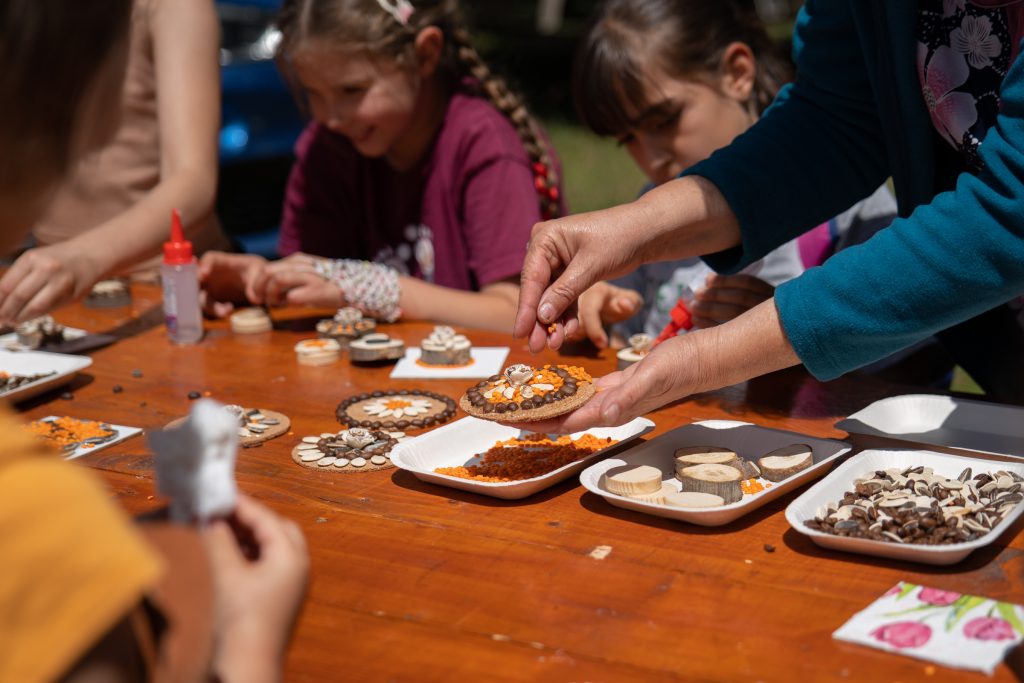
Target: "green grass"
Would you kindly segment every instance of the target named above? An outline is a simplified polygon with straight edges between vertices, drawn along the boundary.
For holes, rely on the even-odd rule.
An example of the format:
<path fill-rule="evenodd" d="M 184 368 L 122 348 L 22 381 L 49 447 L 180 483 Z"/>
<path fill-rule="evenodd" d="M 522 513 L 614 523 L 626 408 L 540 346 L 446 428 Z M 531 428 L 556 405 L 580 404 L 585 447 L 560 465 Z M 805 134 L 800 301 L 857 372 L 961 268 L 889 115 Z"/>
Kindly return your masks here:
<path fill-rule="evenodd" d="M 576 213 L 600 209 L 628 202 L 635 199 L 646 180 L 625 150 L 619 147 L 614 140 L 595 136 L 577 124 L 552 119 L 543 124 L 562 162 L 566 198 L 571 212 Z"/>

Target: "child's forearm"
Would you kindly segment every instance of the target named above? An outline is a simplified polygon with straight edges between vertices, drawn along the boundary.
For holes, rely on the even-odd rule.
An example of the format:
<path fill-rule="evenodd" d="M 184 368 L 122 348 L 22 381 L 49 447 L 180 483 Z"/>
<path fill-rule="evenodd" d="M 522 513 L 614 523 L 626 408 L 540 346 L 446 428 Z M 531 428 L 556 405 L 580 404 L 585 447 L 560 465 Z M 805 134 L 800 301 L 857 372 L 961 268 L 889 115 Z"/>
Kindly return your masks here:
<path fill-rule="evenodd" d="M 400 279 L 401 293 L 400 303 L 403 318 L 427 320 L 450 325 L 479 328 L 507 333 L 511 332 L 518 300 L 519 285 L 511 281 L 503 281 L 488 285 L 478 292 L 458 290 L 432 284 L 403 275 Z"/>

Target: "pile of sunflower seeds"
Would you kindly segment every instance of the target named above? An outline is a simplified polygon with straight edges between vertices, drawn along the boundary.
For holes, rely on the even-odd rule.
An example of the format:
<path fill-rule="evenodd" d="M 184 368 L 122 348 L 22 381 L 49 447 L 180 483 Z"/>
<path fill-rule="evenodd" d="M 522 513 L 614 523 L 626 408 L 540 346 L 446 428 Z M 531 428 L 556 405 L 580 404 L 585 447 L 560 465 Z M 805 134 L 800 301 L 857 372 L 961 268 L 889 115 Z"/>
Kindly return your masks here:
<path fill-rule="evenodd" d="M 1002 471 L 973 475 L 971 468 L 967 468 L 954 480 L 935 474 L 931 467 L 918 466 L 906 469 L 892 468 L 871 472 L 855 481 L 855 489 L 846 493 L 841 501 L 821 507 L 816 512 L 815 519 L 804 521 L 807 527 L 830 534 L 898 543 L 925 545 L 944 545 L 975 540 L 983 536 L 1000 523 L 1024 498 L 1024 477 L 1012 472 Z"/>

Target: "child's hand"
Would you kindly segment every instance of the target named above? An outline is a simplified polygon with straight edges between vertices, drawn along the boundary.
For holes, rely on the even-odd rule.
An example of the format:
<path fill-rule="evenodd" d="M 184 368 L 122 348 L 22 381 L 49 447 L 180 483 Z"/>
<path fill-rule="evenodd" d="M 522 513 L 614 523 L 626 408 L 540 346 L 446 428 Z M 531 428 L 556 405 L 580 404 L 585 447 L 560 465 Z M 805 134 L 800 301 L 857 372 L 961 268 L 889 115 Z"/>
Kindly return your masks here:
<path fill-rule="evenodd" d="M 102 276 L 102 272 L 92 272 L 92 260 L 85 254 L 68 253 L 61 244 L 27 250 L 17 259 L 0 280 L 0 322 L 7 323 L 19 322 L 42 315 L 61 305 L 86 294 L 91 286 Z"/>
<path fill-rule="evenodd" d="M 236 513 L 237 535 L 226 520 L 220 520 L 203 530 L 202 535 L 211 566 L 214 589 L 216 651 L 214 657 L 215 670 L 222 680 L 279 681 L 284 654 L 305 593 L 309 564 L 305 540 L 298 526 L 248 497 L 240 496 Z M 254 545 L 258 555 L 254 560 L 247 559 L 239 540 L 241 536 Z"/>
<path fill-rule="evenodd" d="M 316 257 L 301 253 L 297 253 L 267 265 L 252 284 L 254 300 L 270 306 L 307 306 L 333 308 L 341 308 L 345 303 L 344 294 L 335 284 L 325 279 L 315 268 Z"/>
<path fill-rule="evenodd" d="M 233 309 L 236 303 L 252 302 L 252 283 L 268 263 L 263 257 L 249 254 L 233 254 L 224 252 L 213 251 L 205 253 L 199 260 L 198 273 L 204 300 L 204 308 L 215 317 L 226 317 Z"/>
<path fill-rule="evenodd" d="M 589 338 L 599 349 L 607 348 L 609 341 L 604 326 L 625 320 L 633 316 L 643 306 L 643 298 L 639 293 L 633 290 L 618 287 L 602 280 L 584 292 L 579 299 L 578 310 L 580 325 L 579 330 L 570 338 L 574 340 Z"/>
<path fill-rule="evenodd" d="M 750 275 L 721 275 L 713 274 L 708 276 L 705 288 L 697 292 L 691 305 L 691 310 L 695 328 L 712 327 L 733 319 L 764 301 L 774 296 L 774 286 L 760 279 Z"/>

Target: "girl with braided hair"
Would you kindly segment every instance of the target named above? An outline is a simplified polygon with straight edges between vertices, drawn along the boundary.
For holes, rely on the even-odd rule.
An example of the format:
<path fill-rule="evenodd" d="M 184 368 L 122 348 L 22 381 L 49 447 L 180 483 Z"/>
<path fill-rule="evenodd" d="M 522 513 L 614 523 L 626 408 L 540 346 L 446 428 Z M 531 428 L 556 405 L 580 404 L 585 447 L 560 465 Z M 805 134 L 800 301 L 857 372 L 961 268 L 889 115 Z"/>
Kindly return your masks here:
<path fill-rule="evenodd" d="M 296 144 L 297 158 L 287 188 L 279 250 L 286 258 L 272 264 L 253 256 L 210 253 L 201 262 L 201 273 L 214 313 L 225 314 L 241 293 L 251 302 L 273 305 L 355 306 L 377 319 L 392 321 L 401 316 L 510 332 L 518 295 L 518 278 L 533 224 L 563 213 L 558 163 L 520 97 L 492 73 L 473 46 L 455 0 L 287 0 L 280 18 L 279 63 L 294 83 L 313 119 Z"/>

